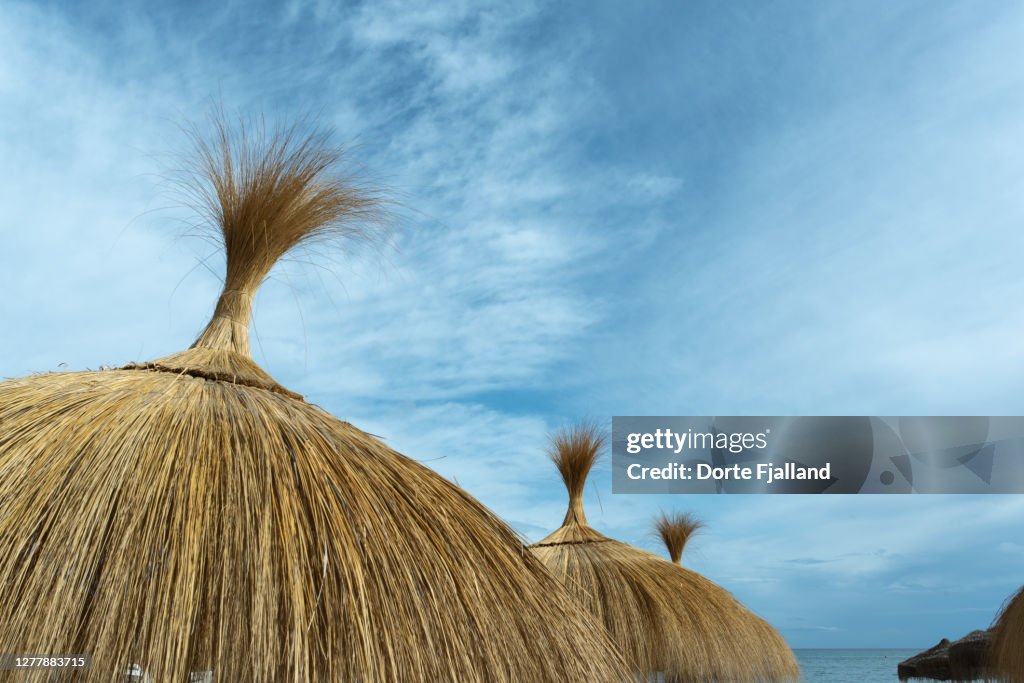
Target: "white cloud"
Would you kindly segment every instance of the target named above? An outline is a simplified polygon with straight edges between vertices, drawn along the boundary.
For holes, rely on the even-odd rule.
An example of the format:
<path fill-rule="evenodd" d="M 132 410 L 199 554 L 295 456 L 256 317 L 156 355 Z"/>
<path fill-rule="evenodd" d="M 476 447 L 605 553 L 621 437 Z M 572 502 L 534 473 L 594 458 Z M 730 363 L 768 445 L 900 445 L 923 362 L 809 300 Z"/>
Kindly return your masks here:
<path fill-rule="evenodd" d="M 382 263 L 313 252 L 326 270 L 293 263 L 278 269 L 257 300 L 255 355 L 276 378 L 453 479 L 536 541 L 559 524 L 565 495 L 542 451 L 544 432 L 573 413 L 816 413 L 1013 412 L 1020 380 L 1019 322 L 1006 307 L 1022 297 L 1019 264 L 1021 98 L 1012 62 L 1011 22 L 997 22 L 956 42 L 956 78 L 940 80 L 941 68 L 907 76 L 902 100 L 891 103 L 886 89 L 849 92 L 761 137 L 742 139 L 712 178 L 691 178 L 668 152 L 617 165 L 586 145 L 617 115 L 615 94 L 581 61 L 602 48 L 590 25 L 565 25 L 539 39 L 552 6 L 516 3 L 385 3 L 347 6 L 292 3 L 281 13 L 302 50 L 280 49 L 268 62 L 247 41 L 267 15 L 237 35 L 227 33 L 240 7 L 179 33 L 142 13 L 124 13 L 102 40 L 55 11 L 10 2 L 0 7 L 0 159 L 2 318 L 10 324 L 0 339 L 0 376 L 20 375 L 66 363 L 76 369 L 161 355 L 187 346 L 212 310 L 218 279 L 195 263 L 210 251 L 198 242 L 174 239 L 177 212 L 147 213 L 161 205 L 157 153 L 176 148 L 174 125 L 219 92 L 228 106 L 322 107 L 375 175 L 400 190 L 408 231 Z M 874 583 L 909 596 L 914 586 L 953 590 L 967 567 L 956 549 L 984 543 L 1012 557 L 1023 508 L 1010 498 L 677 498 L 611 495 L 607 466 L 601 465 L 587 491 L 588 513 L 598 529 L 656 551 L 646 525 L 660 507 L 693 506 L 712 524 L 686 560 L 761 611 L 802 628 L 853 630 L 819 609 L 854 613 Z M 1009 594 L 1011 576 L 995 570 L 971 583 L 993 594 Z M 953 565 L 950 576 L 915 576 L 928 563 Z M 804 597 L 808 583 L 836 600 L 827 606 Z M 721 107 L 728 89 L 724 76 L 709 86 Z M 539 396 L 540 404 L 511 405 L 516 393 Z M 725 187 L 703 203 L 705 187 Z"/>

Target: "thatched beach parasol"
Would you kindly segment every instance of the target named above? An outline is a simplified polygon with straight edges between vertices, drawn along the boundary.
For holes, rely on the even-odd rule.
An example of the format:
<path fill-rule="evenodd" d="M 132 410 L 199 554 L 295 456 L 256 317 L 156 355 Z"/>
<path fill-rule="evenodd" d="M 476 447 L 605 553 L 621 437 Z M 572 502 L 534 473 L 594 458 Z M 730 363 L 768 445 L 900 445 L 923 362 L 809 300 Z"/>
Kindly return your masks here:
<path fill-rule="evenodd" d="M 189 350 L 111 371 L 41 374 L 0 383 L 0 654 L 92 655 L 88 680 L 117 681 L 129 668 L 143 669 L 153 681 L 188 681 L 192 672 L 212 672 L 213 681 L 419 682 L 458 681 L 622 681 L 626 670 L 601 629 L 525 549 L 514 532 L 467 493 L 432 471 L 281 386 L 250 358 L 248 336 L 253 295 L 275 262 L 295 246 L 326 234 L 360 237 L 379 209 L 376 197 L 337 173 L 342 159 L 324 135 L 294 128 L 276 133 L 234 132 L 220 122 L 211 140 L 199 144 L 197 189 L 227 252 L 225 285 L 211 321 Z M 48 671 L 25 672 L 18 680 L 50 680 Z"/>
<path fill-rule="evenodd" d="M 1024 683 L 1024 587 L 1009 600 L 996 621 L 995 628 L 995 637 L 990 654 L 990 669 L 997 679 L 1006 683 Z"/>
<path fill-rule="evenodd" d="M 655 530 L 661 537 L 672 562 L 681 568 L 681 558 L 686 545 L 697 533 L 706 528 L 705 524 L 690 513 L 680 512 L 673 514 L 662 513 L 655 521 Z M 762 653 L 769 657 L 779 657 L 774 665 L 784 670 L 797 666 L 794 656 L 783 638 L 771 625 L 751 612 L 744 609 L 746 614 L 742 617 L 748 621 L 751 630 L 761 642 L 756 651 Z M 782 661 L 788 659 L 788 664 Z"/>
<path fill-rule="evenodd" d="M 725 590 L 696 573 L 647 552 L 602 535 L 587 524 L 581 499 L 585 480 L 604 442 L 604 435 L 592 424 L 559 431 L 552 439 L 550 454 L 569 492 L 569 507 L 561 527 L 530 549 L 563 582 L 583 607 L 599 618 L 636 672 L 643 674 L 663 672 L 666 680 L 680 683 L 789 681 L 799 678 L 799 670 L 791 651 L 776 633 L 772 638 L 761 622 Z"/>
<path fill-rule="evenodd" d="M 987 663 L 993 635 L 991 630 L 976 630 L 956 641 L 952 642 L 944 638 L 936 645 L 897 664 L 897 674 L 900 681 L 919 680 L 961 681 L 989 680 L 989 671 Z"/>

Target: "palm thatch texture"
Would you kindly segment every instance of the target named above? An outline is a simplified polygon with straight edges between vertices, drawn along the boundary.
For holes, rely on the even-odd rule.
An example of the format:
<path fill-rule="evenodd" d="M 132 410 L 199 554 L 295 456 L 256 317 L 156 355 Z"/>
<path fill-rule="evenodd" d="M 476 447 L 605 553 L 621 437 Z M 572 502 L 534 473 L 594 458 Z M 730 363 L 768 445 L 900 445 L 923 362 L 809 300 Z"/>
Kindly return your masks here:
<path fill-rule="evenodd" d="M 199 172 L 194 185 L 223 241 L 227 259 L 224 289 L 212 320 L 189 350 L 152 361 L 104 371 L 42 374 L 0 383 L 0 653 L 91 654 L 92 668 L 74 680 L 117 681 L 129 670 L 144 670 L 152 681 L 188 681 L 192 672 L 211 672 L 215 681 L 417 682 L 462 681 L 622 681 L 629 674 L 599 625 L 580 609 L 525 548 L 512 530 L 458 486 L 279 385 L 247 356 L 252 296 L 276 260 L 301 242 L 330 233 L 361 238 L 381 209 L 375 196 L 336 173 L 341 158 L 320 133 L 234 131 L 221 123 L 211 141 L 198 145 Z M 52 680 L 48 671 L 21 674 L 19 681 Z"/>
<path fill-rule="evenodd" d="M 987 662 L 993 636 L 993 630 L 976 630 L 956 641 L 952 642 L 944 638 L 936 645 L 897 664 L 897 674 L 900 681 L 918 680 L 965 681 L 988 680 L 990 677 Z"/>
<path fill-rule="evenodd" d="M 673 563 L 680 564 L 683 551 L 689 540 L 705 527 L 704 523 L 691 514 L 682 512 L 671 514 L 662 513 L 655 521 L 655 530 L 663 541 Z"/>
<path fill-rule="evenodd" d="M 995 623 L 995 638 L 991 651 L 989 662 L 989 671 L 1000 681 L 1007 683 L 1024 683 L 1024 587 L 1006 603 Z"/>
<path fill-rule="evenodd" d="M 660 536 L 673 563 L 680 566 L 683 552 L 690 539 L 707 526 L 691 513 L 680 512 L 672 514 L 663 513 L 655 519 L 654 529 Z M 787 658 L 791 661 L 791 666 L 796 667 L 795 659 L 784 640 L 772 626 L 752 613 L 748 613 L 747 618 L 752 622 L 751 627 L 762 641 L 759 651 L 779 653 L 780 660 Z"/>
<path fill-rule="evenodd" d="M 602 431 L 590 423 L 559 431 L 552 438 L 549 454 L 558 469 L 569 492 L 569 507 L 561 527 L 530 549 L 565 585 L 578 602 L 603 623 L 636 674 L 664 673 L 665 680 L 680 683 L 745 683 L 796 680 L 800 674 L 792 652 L 773 629 L 746 609 L 725 590 L 695 573 L 647 552 L 602 535 L 588 525 L 581 500 L 585 481 L 606 440 Z"/>

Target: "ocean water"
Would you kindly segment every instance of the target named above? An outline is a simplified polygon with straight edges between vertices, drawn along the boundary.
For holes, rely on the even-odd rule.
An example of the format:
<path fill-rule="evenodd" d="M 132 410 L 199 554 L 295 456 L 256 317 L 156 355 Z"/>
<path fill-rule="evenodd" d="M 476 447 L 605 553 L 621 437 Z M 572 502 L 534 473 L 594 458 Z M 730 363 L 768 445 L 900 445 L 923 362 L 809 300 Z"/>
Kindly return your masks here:
<path fill-rule="evenodd" d="M 920 652 L 922 648 L 917 650 L 911 649 L 794 649 L 801 669 L 803 683 L 898 683 L 897 668 L 898 663 Z"/>

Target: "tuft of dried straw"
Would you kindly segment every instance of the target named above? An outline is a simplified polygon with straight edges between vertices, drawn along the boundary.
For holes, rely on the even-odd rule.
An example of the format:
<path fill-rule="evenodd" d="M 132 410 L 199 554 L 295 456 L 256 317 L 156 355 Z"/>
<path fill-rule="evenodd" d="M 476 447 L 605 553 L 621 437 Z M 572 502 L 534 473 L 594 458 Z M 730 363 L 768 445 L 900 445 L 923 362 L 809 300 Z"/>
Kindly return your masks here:
<path fill-rule="evenodd" d="M 688 541 L 701 530 L 705 528 L 705 524 L 691 513 L 680 512 L 672 514 L 663 513 L 655 519 L 655 530 L 663 541 L 673 563 L 680 564 L 682 554 Z"/>
<path fill-rule="evenodd" d="M 990 662 L 989 669 L 998 681 L 1006 683 L 1024 683 L 1024 588 L 1021 588 L 1004 606 L 995 623 L 995 637 L 989 657 Z"/>
<path fill-rule="evenodd" d="M 580 499 L 585 479 L 604 443 L 601 433 L 590 424 L 557 432 L 551 440 L 551 455 L 569 491 L 569 510 L 561 527 L 529 549 L 564 584 L 575 600 L 603 624 L 617 647 L 624 654 L 635 675 L 663 672 L 666 680 L 676 683 L 704 683 L 711 681 L 738 683 L 761 683 L 798 680 L 799 671 L 795 658 L 783 639 L 772 627 L 749 611 L 727 591 L 694 572 L 645 551 L 602 535 L 587 524 Z"/>
<path fill-rule="evenodd" d="M 250 123 L 240 119 L 233 127 L 221 111 L 212 116 L 212 132 L 207 132 L 194 125 L 185 129 L 194 148 L 178 182 L 189 203 L 200 213 L 211 236 L 222 245 L 226 260 L 225 286 L 212 321 L 193 346 L 249 354 L 249 321 L 254 293 L 276 262 L 300 244 L 332 237 L 367 242 L 379 241 L 388 219 L 383 192 L 359 182 L 343 149 L 332 142 L 331 131 L 303 122 L 271 129 L 262 120 Z"/>
<path fill-rule="evenodd" d="M 571 428 L 560 429 L 551 435 L 548 448 L 548 456 L 555 465 L 560 474 L 569 494 L 569 506 L 563 525 L 568 524 L 586 525 L 586 519 L 582 503 L 582 495 L 587 476 L 606 442 L 606 436 L 597 424 L 590 422 L 583 422 Z"/>
<path fill-rule="evenodd" d="M 264 142 L 221 126 L 211 144 L 199 147 L 199 166 L 208 182 L 211 217 L 220 225 L 227 255 L 227 282 L 214 318 L 191 349 L 157 360 L 104 371 L 43 374 L 0 382 L 0 653 L 89 653 L 93 667 L 78 680 L 118 681 L 128 669 L 145 671 L 154 681 L 188 681 L 192 672 L 210 672 L 216 681 L 373 682 L 500 681 L 626 681 L 627 669 L 599 624 L 579 607 L 500 519 L 448 480 L 279 385 L 247 355 L 248 309 L 252 294 L 277 259 L 302 241 L 376 215 L 375 201 L 328 171 L 338 156 L 323 147 L 323 138 L 292 131 Z M 23 681 L 52 680 L 48 671 L 24 673 Z"/>

